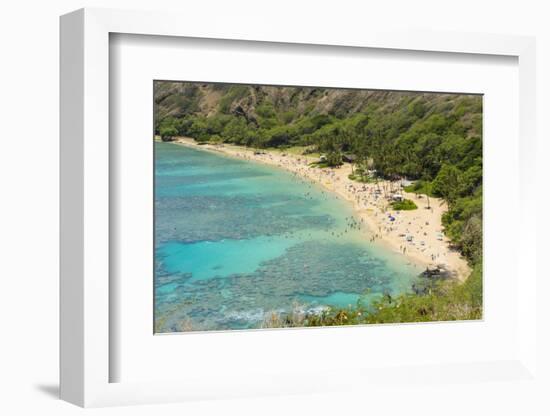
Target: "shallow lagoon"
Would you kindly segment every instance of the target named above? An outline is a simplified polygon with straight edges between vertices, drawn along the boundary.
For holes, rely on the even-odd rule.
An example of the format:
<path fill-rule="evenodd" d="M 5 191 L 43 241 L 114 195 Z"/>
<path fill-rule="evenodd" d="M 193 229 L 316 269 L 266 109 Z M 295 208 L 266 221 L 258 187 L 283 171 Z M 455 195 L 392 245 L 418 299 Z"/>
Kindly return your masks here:
<path fill-rule="evenodd" d="M 370 243 L 365 232 L 354 219 L 351 205 L 316 185 L 304 181 L 281 169 L 169 143 L 155 143 L 155 316 L 157 331 L 170 332 L 185 330 L 222 330 L 260 327 L 265 315 L 272 311 L 285 312 L 297 305 L 306 310 L 319 310 L 327 306 L 345 307 L 358 301 L 360 297 L 364 303 L 385 293 L 394 295 L 408 291 L 420 271 L 406 259 L 379 245 Z"/>

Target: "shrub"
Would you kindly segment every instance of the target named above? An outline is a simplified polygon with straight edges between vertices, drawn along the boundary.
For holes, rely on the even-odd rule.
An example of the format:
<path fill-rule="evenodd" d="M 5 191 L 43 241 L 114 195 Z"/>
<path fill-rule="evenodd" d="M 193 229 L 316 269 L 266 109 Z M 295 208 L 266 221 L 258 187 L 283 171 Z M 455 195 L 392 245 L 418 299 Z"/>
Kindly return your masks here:
<path fill-rule="evenodd" d="M 172 141 L 174 136 L 178 135 L 178 130 L 173 126 L 162 126 L 159 131 L 161 138 L 162 141 Z"/>
<path fill-rule="evenodd" d="M 401 201 L 396 201 L 392 202 L 392 208 L 395 210 L 414 210 L 418 208 L 417 205 L 411 200 L 405 199 Z"/>
<path fill-rule="evenodd" d="M 341 154 L 338 152 L 331 152 L 326 155 L 326 162 L 328 166 L 333 167 L 339 166 L 343 164 Z"/>

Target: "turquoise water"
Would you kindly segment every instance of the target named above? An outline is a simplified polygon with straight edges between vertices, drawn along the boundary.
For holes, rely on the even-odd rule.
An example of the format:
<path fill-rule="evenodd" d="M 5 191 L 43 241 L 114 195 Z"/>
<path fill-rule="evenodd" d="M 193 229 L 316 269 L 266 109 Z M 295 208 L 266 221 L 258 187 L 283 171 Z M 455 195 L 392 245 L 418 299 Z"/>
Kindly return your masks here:
<path fill-rule="evenodd" d="M 267 314 L 273 311 L 284 313 L 299 305 L 304 310 L 316 311 L 328 306 L 346 307 L 357 303 L 360 297 L 363 303 L 388 292 L 393 295 L 409 291 L 419 272 L 417 268 L 402 257 L 368 241 L 367 232 L 354 218 L 350 204 L 317 186 L 280 169 L 169 143 L 155 143 L 155 315 L 157 330 L 164 332 L 177 332 L 183 330 L 214 330 L 258 328 Z"/>

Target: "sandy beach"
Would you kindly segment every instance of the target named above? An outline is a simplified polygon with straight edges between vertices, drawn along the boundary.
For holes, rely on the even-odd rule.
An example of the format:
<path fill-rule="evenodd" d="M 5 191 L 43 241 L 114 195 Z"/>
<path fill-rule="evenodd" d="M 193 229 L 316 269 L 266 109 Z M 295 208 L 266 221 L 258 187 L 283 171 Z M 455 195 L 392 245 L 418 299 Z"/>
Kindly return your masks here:
<path fill-rule="evenodd" d="M 379 181 L 377 184 L 356 182 L 348 178 L 352 170 L 352 166 L 346 163 L 339 168 L 321 168 L 308 165 L 317 158 L 270 150 L 260 150 L 225 144 L 198 144 L 191 138 L 178 137 L 174 142 L 197 149 L 216 152 L 246 160 L 251 160 L 283 168 L 306 180 L 317 183 L 353 204 L 358 220 L 367 225 L 364 237 L 370 241 L 386 245 L 389 249 L 404 256 L 420 266 L 433 268 L 440 264 L 454 278 L 463 281 L 467 278 L 471 271 L 465 259 L 457 252 L 450 248 L 448 238 L 444 236 L 441 216 L 446 210 L 446 205 L 441 199 L 433 198 L 427 198 L 421 195 L 417 196 L 403 191 L 400 182 Z M 407 199 L 414 201 L 418 209 L 410 211 L 396 211 L 392 210 L 390 196 L 397 192 Z"/>

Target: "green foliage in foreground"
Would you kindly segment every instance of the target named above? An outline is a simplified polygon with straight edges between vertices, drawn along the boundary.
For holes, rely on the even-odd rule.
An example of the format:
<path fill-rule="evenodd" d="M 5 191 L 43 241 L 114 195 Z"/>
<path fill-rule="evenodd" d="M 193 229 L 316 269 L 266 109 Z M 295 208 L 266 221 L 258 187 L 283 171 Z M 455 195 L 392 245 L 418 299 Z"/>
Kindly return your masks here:
<path fill-rule="evenodd" d="M 465 283 L 461 284 L 453 281 L 440 281 L 424 295 L 409 294 L 400 296 L 394 299 L 386 297 L 374 304 L 372 312 L 368 314 L 365 323 L 386 323 L 409 322 L 466 320 L 482 319 L 482 267 L 480 262 L 475 268 Z"/>
<path fill-rule="evenodd" d="M 307 314 L 301 315 L 294 312 L 283 316 L 273 316 L 264 323 L 264 327 L 276 327 L 331 326 L 366 324 L 399 323 L 441 321 L 472 320 L 482 318 L 482 267 L 480 262 L 465 283 L 459 284 L 454 281 L 444 280 L 434 282 L 424 294 L 405 294 L 394 298 L 388 295 L 382 297 L 367 307 L 363 305 L 361 300 L 353 307 L 327 310 L 319 314 Z"/>
<path fill-rule="evenodd" d="M 395 210 L 414 210 L 418 208 L 417 205 L 411 200 L 405 199 L 401 201 L 396 201 L 391 204 L 392 208 Z"/>

